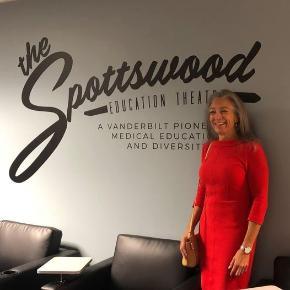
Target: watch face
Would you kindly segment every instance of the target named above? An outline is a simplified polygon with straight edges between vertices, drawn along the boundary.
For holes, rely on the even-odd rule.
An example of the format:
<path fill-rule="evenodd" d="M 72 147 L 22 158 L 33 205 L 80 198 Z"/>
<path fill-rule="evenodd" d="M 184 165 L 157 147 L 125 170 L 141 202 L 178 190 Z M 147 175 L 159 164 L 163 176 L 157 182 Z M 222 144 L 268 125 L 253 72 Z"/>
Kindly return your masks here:
<path fill-rule="evenodd" d="M 251 247 L 245 247 L 244 251 L 245 251 L 246 254 L 249 254 L 251 251 Z"/>

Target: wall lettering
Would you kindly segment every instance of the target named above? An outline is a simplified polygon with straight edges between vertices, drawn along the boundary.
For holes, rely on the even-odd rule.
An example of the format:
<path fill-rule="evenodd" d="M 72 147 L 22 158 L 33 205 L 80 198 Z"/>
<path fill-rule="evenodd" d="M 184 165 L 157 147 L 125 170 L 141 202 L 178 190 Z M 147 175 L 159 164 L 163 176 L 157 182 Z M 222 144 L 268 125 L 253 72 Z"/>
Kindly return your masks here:
<path fill-rule="evenodd" d="M 197 55 L 191 55 L 182 61 L 177 55 L 170 59 L 165 59 L 160 62 L 153 60 L 145 72 L 141 60 L 130 66 L 125 60 L 120 67 L 114 68 L 110 64 L 101 77 L 92 76 L 88 79 L 85 89 L 81 84 L 75 83 L 69 87 L 66 113 L 55 107 L 40 106 L 30 101 L 30 95 L 39 78 L 54 63 L 62 61 L 63 65 L 52 91 L 62 86 L 69 76 L 73 66 L 73 58 L 69 53 L 65 52 L 50 53 L 51 46 L 45 36 L 36 46 L 26 42 L 26 57 L 19 57 L 19 66 L 24 76 L 28 76 L 22 92 L 22 104 L 30 110 L 56 114 L 59 119 L 47 128 L 24 148 L 12 163 L 9 172 L 10 178 L 16 182 L 23 182 L 32 176 L 45 162 L 55 150 L 66 132 L 67 122 L 71 122 L 73 110 L 80 108 L 85 101 L 96 103 L 98 97 L 103 94 L 110 97 L 115 90 L 125 92 L 128 88 L 136 90 L 145 85 L 153 87 L 158 83 L 165 86 L 169 81 L 179 79 L 186 84 L 200 77 L 207 83 L 223 77 L 230 83 L 236 80 L 242 83 L 250 79 L 255 73 L 255 69 L 249 66 L 258 53 L 262 45 L 257 40 L 247 54 L 236 54 L 226 62 L 220 54 L 213 54 L 202 64 Z M 118 112 L 124 103 L 128 109 L 144 107 L 145 103 L 143 97 L 133 99 L 112 102 L 105 106 L 96 107 L 83 113 L 87 116 L 92 116 L 100 114 Z M 21 173 L 17 174 L 19 167 L 32 152 L 51 136 L 50 141 L 32 163 Z M 259 100 L 259 95 L 241 93 L 242 100 L 250 102 L 255 102 Z M 172 149 L 173 145 L 153 143 L 153 148 L 163 147 Z M 169 135 L 173 138 L 195 138 L 187 133 L 182 135 Z M 185 96 L 175 95 L 178 105 L 185 102 Z M 160 105 L 165 106 L 165 96 L 159 96 Z M 153 96 L 153 107 L 157 98 Z M 167 132 L 161 139 L 169 136 Z M 194 98 L 190 97 L 191 103 Z M 38 65 L 32 70 L 35 64 Z M 129 143 L 129 148 L 133 146 Z M 144 143 L 141 148 L 145 147 Z"/>

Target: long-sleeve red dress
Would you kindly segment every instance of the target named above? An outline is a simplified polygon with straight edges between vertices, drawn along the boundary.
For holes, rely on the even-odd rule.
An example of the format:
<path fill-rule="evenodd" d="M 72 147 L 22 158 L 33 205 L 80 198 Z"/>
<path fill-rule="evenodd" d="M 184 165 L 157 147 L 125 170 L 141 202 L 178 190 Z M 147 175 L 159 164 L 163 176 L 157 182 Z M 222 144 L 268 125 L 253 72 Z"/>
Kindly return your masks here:
<path fill-rule="evenodd" d="M 242 244 L 247 230 L 248 220 L 262 225 L 267 207 L 268 178 L 269 174 L 268 166 L 265 154 L 261 145 L 257 142 L 248 142 L 237 140 L 229 140 L 227 141 L 214 141 L 203 145 L 202 154 L 202 162 L 199 171 L 199 182 L 196 196 L 194 204 L 202 208 L 202 212 L 200 220 L 200 230 L 201 280 L 202 290 L 234 290 L 247 288 L 250 276 L 255 248 L 254 246 L 250 255 L 250 262 L 247 271 L 238 277 L 234 276 L 230 277 L 228 267 L 233 257 Z"/>

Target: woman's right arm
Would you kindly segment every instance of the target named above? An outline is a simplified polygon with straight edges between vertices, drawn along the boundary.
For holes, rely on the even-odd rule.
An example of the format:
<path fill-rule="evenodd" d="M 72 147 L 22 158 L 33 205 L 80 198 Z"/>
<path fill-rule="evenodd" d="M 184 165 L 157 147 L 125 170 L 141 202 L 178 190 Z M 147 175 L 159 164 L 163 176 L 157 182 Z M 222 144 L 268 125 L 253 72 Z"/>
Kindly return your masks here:
<path fill-rule="evenodd" d="M 185 244 L 188 239 L 190 240 L 193 237 L 195 228 L 200 219 L 201 214 L 202 212 L 202 208 L 196 205 L 195 205 L 192 210 L 191 216 L 189 221 L 186 227 L 183 235 L 180 242 L 180 250 L 183 256 L 187 258 L 187 254 Z"/>
<path fill-rule="evenodd" d="M 196 197 L 194 202 L 192 211 L 190 219 L 186 227 L 183 235 L 180 242 L 180 250 L 183 256 L 187 257 L 186 249 L 185 244 L 186 240 L 191 239 L 194 235 L 194 231 L 197 224 L 199 222 L 203 207 L 205 196 L 205 186 L 202 181 L 200 177 L 199 176 L 197 191 Z M 209 143 L 203 145 L 202 150 L 201 159 L 202 163 L 206 157 L 209 147 Z"/>

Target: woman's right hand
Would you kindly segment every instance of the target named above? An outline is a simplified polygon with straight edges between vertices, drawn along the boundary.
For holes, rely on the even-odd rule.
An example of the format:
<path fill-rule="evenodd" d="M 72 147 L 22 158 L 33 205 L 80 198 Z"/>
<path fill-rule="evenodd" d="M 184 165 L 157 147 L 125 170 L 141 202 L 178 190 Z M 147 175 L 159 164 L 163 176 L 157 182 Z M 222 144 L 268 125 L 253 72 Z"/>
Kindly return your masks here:
<path fill-rule="evenodd" d="M 180 251 L 182 255 L 182 256 L 186 258 L 187 256 L 186 243 L 188 240 L 192 241 L 193 237 L 193 233 L 190 233 L 190 232 L 186 234 L 181 238 L 180 245 Z M 191 243 L 190 244 L 193 248 L 193 243 Z"/>

